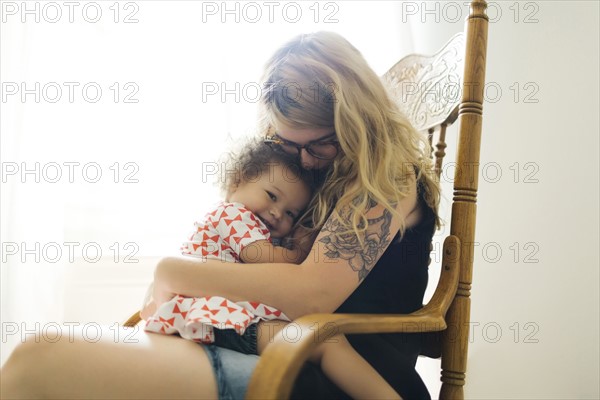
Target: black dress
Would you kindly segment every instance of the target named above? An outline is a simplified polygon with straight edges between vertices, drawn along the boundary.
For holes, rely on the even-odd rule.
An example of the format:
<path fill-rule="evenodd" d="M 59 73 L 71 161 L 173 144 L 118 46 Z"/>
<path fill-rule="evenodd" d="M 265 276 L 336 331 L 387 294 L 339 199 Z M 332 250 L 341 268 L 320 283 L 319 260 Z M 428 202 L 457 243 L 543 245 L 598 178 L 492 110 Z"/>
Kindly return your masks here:
<path fill-rule="evenodd" d="M 414 226 L 406 230 L 402 240 L 398 233 L 376 265 L 359 286 L 335 312 L 339 313 L 410 313 L 422 308 L 424 293 L 427 287 L 430 246 L 435 228 L 435 215 L 423 198 L 424 194 L 419 184 L 419 202 L 422 212 L 421 220 Z M 348 340 L 358 353 L 369 362 L 390 385 L 405 399 L 431 399 L 427 389 L 415 369 L 416 361 L 421 350 L 422 334 L 381 334 L 347 335 Z M 291 399 L 345 399 L 350 398 L 333 385 L 318 368 L 307 362 L 295 383 Z"/>

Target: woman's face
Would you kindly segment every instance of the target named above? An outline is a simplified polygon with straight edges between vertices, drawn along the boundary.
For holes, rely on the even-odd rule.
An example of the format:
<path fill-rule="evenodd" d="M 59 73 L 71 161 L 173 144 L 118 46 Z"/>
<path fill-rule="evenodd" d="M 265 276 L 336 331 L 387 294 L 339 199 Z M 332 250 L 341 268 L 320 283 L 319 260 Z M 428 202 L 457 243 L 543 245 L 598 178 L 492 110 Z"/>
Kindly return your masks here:
<path fill-rule="evenodd" d="M 275 123 L 274 126 L 277 136 L 289 143 L 301 146 L 311 143 L 313 149 L 323 153 L 324 156 L 333 157 L 330 159 L 324 159 L 318 158 L 310 154 L 306 148 L 302 148 L 299 155 L 302 167 L 309 170 L 316 169 L 322 169 L 330 166 L 340 151 L 336 139 L 334 128 L 294 128 L 281 123 Z M 291 146 L 287 146 L 291 148 L 290 152 L 298 152 Z"/>

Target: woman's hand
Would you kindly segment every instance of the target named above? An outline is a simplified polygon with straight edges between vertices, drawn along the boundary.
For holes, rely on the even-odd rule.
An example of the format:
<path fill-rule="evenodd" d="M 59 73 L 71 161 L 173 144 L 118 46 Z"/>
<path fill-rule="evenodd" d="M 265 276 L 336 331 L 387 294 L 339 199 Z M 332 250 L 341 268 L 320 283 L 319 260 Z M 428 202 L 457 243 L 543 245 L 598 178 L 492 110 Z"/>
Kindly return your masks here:
<path fill-rule="evenodd" d="M 159 290 L 164 285 L 157 284 L 155 280 L 155 282 L 151 283 L 148 289 L 145 297 L 144 302 L 140 315 L 142 319 L 146 320 L 154 314 L 160 305 L 167 301 L 171 300 L 175 295 L 164 290 Z"/>
<path fill-rule="evenodd" d="M 152 300 L 141 309 L 140 315 L 143 320 L 147 320 L 153 315 L 154 315 L 157 309 L 156 303 Z"/>
<path fill-rule="evenodd" d="M 164 303 L 170 300 L 177 295 L 176 294 L 165 289 L 165 285 L 161 284 L 161 282 L 155 279 L 154 285 L 153 296 L 152 294 L 153 302 L 157 308 L 161 306 Z"/>
<path fill-rule="evenodd" d="M 157 309 L 164 303 L 172 299 L 176 294 L 165 289 L 166 285 L 165 278 L 167 278 L 164 273 L 159 276 L 155 271 L 155 280 L 150 285 L 146 294 L 140 315 L 142 319 L 146 320 L 156 313 Z"/>
<path fill-rule="evenodd" d="M 157 290 L 160 286 L 155 283 L 153 286 L 154 288 L 152 296 L 148 302 L 144 305 L 140 313 L 142 319 L 146 320 L 150 317 L 155 314 L 158 308 L 164 303 L 172 299 L 177 294 L 163 291 Z"/>

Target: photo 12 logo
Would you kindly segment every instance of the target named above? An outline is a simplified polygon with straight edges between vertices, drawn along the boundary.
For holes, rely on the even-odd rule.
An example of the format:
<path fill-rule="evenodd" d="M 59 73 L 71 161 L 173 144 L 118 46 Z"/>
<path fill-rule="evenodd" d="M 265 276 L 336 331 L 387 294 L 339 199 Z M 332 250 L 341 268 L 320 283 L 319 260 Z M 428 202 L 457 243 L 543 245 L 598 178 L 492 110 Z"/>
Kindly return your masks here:
<path fill-rule="evenodd" d="M 109 102 L 120 103 L 138 103 L 139 99 L 135 96 L 139 93 L 139 87 L 137 83 L 133 82 L 120 83 L 118 82 L 103 85 L 95 82 L 2 82 L 1 87 L 1 95 L 2 103 L 19 102 L 24 103 L 28 102 L 43 103 L 73 103 L 77 102 L 94 103 L 100 102 L 103 97 Z"/>
<path fill-rule="evenodd" d="M 214 22 L 225 23 L 231 22 L 238 23 L 257 23 L 261 22 L 276 23 L 286 22 L 287 23 L 312 22 L 317 23 L 338 23 L 337 15 L 339 11 L 339 4 L 336 2 L 310 2 L 306 1 L 296 2 L 285 2 L 269 1 L 265 2 L 243 1 L 226 1 L 216 2 L 204 1 L 202 4 L 202 23 Z"/>
<path fill-rule="evenodd" d="M 30 323 L 2 322 L 1 329 L 1 342 L 4 344 L 10 340 L 31 341 L 38 343 L 42 341 L 50 343 L 55 343 L 61 340 L 68 340 L 69 343 L 73 343 L 76 339 L 91 343 L 99 342 L 104 335 L 104 340 L 108 340 L 112 339 L 115 343 L 137 343 L 138 341 L 135 336 L 139 330 L 139 326 L 129 327 L 124 327 L 117 323 L 104 327 L 96 322 L 79 323 L 81 322 L 49 322 L 41 324 L 40 322 Z"/>
<path fill-rule="evenodd" d="M 399 99 L 402 103 L 413 102 L 415 98 L 422 103 L 443 103 L 459 101 L 463 96 L 463 92 L 468 93 L 472 98 L 479 89 L 479 84 L 465 81 L 462 85 L 457 82 L 448 81 L 442 82 L 412 82 L 407 80 L 399 83 L 398 90 L 400 94 Z M 513 81 L 510 85 L 489 81 L 483 87 L 483 101 L 486 103 L 497 103 L 504 98 L 507 101 L 515 103 L 536 104 L 540 102 L 538 95 L 540 91 L 540 87 L 538 83 L 533 81 L 521 82 Z"/>
<path fill-rule="evenodd" d="M 468 330 L 469 343 L 482 342 L 490 344 L 494 344 L 500 342 L 511 342 L 517 344 L 536 344 L 540 343 L 540 338 L 536 336 L 540 333 L 540 327 L 537 322 L 529 321 L 523 323 L 519 321 L 509 322 L 510 325 L 501 323 L 494 321 L 483 322 L 471 321 L 461 325 Z M 448 325 L 445 335 L 448 341 L 453 342 L 460 339 L 461 331 L 458 325 Z"/>
<path fill-rule="evenodd" d="M 217 101 L 224 103 L 232 101 L 236 103 L 245 102 L 252 103 L 256 103 L 262 99 L 268 102 L 273 102 L 277 98 L 284 101 L 293 103 L 308 95 L 316 102 L 328 103 L 335 103 L 337 99 L 336 95 L 339 91 L 337 85 L 333 82 L 323 83 L 316 80 L 306 85 L 302 85 L 297 82 L 289 82 L 283 83 L 279 82 L 263 86 L 257 82 L 202 82 L 201 94 L 202 102 Z"/>
<path fill-rule="evenodd" d="M 493 264 L 504 265 L 511 262 L 515 264 L 538 264 L 540 261 L 540 246 L 537 241 L 529 241 L 513 242 L 509 243 L 492 241 L 488 242 L 463 242 L 462 258 L 469 258 L 471 250 L 476 262 L 484 262 L 488 264 Z M 413 254 L 428 254 L 432 262 L 439 263 L 443 261 L 443 253 L 442 244 L 438 241 L 434 241 L 431 246 L 431 252 L 429 252 L 429 248 L 406 245 L 401 256 L 404 257 Z M 445 225 L 440 232 L 435 233 L 437 237 L 442 237 L 445 233 Z M 505 264 L 497 264 L 501 261 Z"/>
<path fill-rule="evenodd" d="M 116 23 L 126 23 L 130 24 L 139 22 L 137 15 L 139 11 L 139 6 L 137 2 L 123 2 L 119 1 L 111 2 L 79 2 L 75 1 L 55 2 L 23 1 L 19 2 L 7 1 L 3 1 L 0 8 L 2 15 L 1 19 L 3 23 L 49 23 L 47 24 L 84 22 L 94 24 L 104 20 Z"/>
<path fill-rule="evenodd" d="M 403 1 L 401 8 L 402 22 L 406 23 L 411 20 L 416 19 L 422 23 L 433 22 L 439 23 L 443 21 L 449 23 L 462 23 L 469 14 L 470 5 L 469 1 L 458 2 L 454 1 Z M 504 19 L 509 20 L 516 24 L 519 23 L 534 24 L 540 22 L 537 17 L 540 10 L 539 2 L 529 1 L 499 1 L 501 2 L 488 1 L 486 11 L 490 23 L 497 23 Z"/>
<path fill-rule="evenodd" d="M 94 264 L 100 261 L 104 257 L 110 257 L 112 254 L 112 260 L 115 264 L 120 263 L 139 263 L 139 259 L 134 258 L 139 251 L 139 245 L 134 242 L 129 242 L 121 244 L 116 241 L 108 246 L 103 246 L 99 243 L 95 242 L 87 242 L 83 243 L 77 242 L 49 242 L 45 243 L 35 242 L 15 242 L 7 241 L 1 243 L 2 263 L 6 263 L 11 260 L 23 263 L 33 262 L 38 263 L 43 262 L 53 264 L 60 262 L 64 262 L 72 264 L 81 262 Z"/>
<path fill-rule="evenodd" d="M 139 165 L 134 162 L 127 162 L 123 164 L 115 162 L 110 165 L 102 165 L 96 162 L 89 162 L 83 163 L 72 161 L 59 163 L 57 162 L 49 162 L 45 163 L 35 162 L 3 162 L 1 165 L 1 179 L 2 183 L 18 180 L 21 183 L 77 183 L 81 182 L 92 183 L 97 183 L 101 181 L 104 175 L 104 180 L 110 180 L 115 183 L 140 183 L 136 176 L 139 171 Z"/>

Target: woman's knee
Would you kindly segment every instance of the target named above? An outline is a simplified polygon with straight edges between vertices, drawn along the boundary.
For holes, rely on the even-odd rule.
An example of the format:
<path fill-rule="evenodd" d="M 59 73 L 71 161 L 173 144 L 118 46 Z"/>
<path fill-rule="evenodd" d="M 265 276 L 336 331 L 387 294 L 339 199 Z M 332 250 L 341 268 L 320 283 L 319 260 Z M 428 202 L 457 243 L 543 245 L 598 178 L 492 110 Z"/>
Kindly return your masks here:
<path fill-rule="evenodd" d="M 41 360 L 48 359 L 45 355 L 49 350 L 48 342 L 41 340 L 39 336 L 27 338 L 18 344 L 11 353 L 3 369 L 3 370 L 14 365 L 20 366 L 21 365 L 30 365 L 34 368 L 40 365 Z"/>
<path fill-rule="evenodd" d="M 18 344 L 11 354 L 2 368 L 2 377 L 0 398 L 5 399 L 33 398 L 38 397 L 43 393 L 44 380 L 48 375 L 43 371 L 51 371 L 52 367 L 47 363 L 57 362 L 57 359 L 49 356 L 49 347 L 46 342 L 31 339 Z"/>
<path fill-rule="evenodd" d="M 21 338 L 21 342 L 14 348 L 2 369 L 3 380 L 10 378 L 16 382 L 26 381 L 28 385 L 37 386 L 43 386 L 44 382 L 50 379 L 53 374 L 61 371 L 68 367 L 65 363 L 65 355 L 70 351 L 77 350 L 72 347 L 77 347 L 83 339 L 72 333 L 60 329 L 33 332 Z"/>
<path fill-rule="evenodd" d="M 41 337 L 37 340 L 33 336 L 16 348 L 2 370 L 2 398 L 83 398 L 92 395 L 96 398 L 217 398 L 212 367 L 204 350 L 197 344 L 180 338 L 153 334 L 149 335 L 129 329 L 116 332 L 107 327 L 102 329 L 101 336 L 76 330 L 69 332 L 63 331 L 61 335 Z M 168 380 L 171 385 L 163 385 Z"/>

